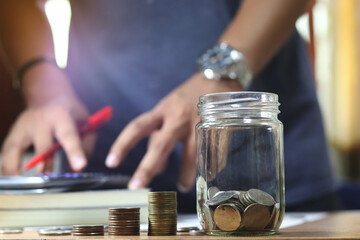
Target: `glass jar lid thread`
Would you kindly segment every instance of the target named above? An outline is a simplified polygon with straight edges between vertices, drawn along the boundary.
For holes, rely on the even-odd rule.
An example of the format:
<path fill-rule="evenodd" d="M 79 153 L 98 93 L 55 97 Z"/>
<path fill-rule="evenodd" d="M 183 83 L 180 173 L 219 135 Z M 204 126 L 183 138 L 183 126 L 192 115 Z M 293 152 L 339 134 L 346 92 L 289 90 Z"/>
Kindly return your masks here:
<path fill-rule="evenodd" d="M 277 115 L 279 112 L 278 106 L 279 108 L 278 96 L 272 93 L 258 92 L 226 92 L 222 93 L 217 93 L 209 94 L 201 96 L 198 106 L 199 110 L 199 115 L 203 117 L 208 117 L 219 114 L 229 116 L 243 116 L 247 115 L 260 114 L 261 117 L 265 117 L 269 115 Z"/>

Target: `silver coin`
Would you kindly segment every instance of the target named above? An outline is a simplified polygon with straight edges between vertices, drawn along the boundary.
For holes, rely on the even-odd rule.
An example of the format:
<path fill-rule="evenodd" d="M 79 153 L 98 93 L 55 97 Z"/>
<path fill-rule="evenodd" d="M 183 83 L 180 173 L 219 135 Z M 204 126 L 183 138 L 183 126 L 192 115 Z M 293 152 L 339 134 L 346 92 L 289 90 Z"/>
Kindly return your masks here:
<path fill-rule="evenodd" d="M 271 216 L 269 222 L 266 227 L 267 228 L 274 228 L 276 225 L 277 224 L 280 213 L 280 203 L 276 203 L 273 208 Z"/>
<path fill-rule="evenodd" d="M 201 230 L 197 227 L 183 227 L 181 228 L 177 228 L 177 232 L 190 232 L 192 230 Z"/>
<path fill-rule="evenodd" d="M 243 196 L 241 200 L 241 201 L 246 207 L 252 204 L 256 203 L 256 202 L 250 199 L 248 192 L 246 192 Z"/>
<path fill-rule="evenodd" d="M 93 233 L 89 232 L 91 233 L 73 233 L 74 236 L 93 236 L 104 235 L 104 233 Z"/>
<path fill-rule="evenodd" d="M 246 199 L 245 195 L 246 197 L 246 193 L 244 194 L 243 194 L 241 198 L 239 200 L 242 205 L 246 208 L 248 205 L 252 204 L 252 202 L 250 202 Z"/>
<path fill-rule="evenodd" d="M 207 192 L 208 196 L 208 199 L 212 199 L 213 197 L 216 193 L 220 192 L 220 190 L 215 186 L 213 186 L 209 188 Z"/>
<path fill-rule="evenodd" d="M 59 235 L 70 235 L 72 232 L 72 230 L 57 229 L 58 230 L 50 229 L 41 229 L 38 231 L 39 235 L 46 235 L 50 236 Z"/>
<path fill-rule="evenodd" d="M 53 226 L 51 227 L 47 227 L 43 229 L 52 230 L 71 230 L 74 228 L 71 226 Z"/>
<path fill-rule="evenodd" d="M 243 195 L 247 192 L 245 191 L 235 191 L 237 195 L 237 198 L 235 195 L 236 198 L 241 199 L 243 198 Z"/>
<path fill-rule="evenodd" d="M 255 203 L 256 203 L 267 206 L 273 206 L 275 203 L 275 201 L 273 197 L 269 194 L 261 190 L 257 189 L 250 189 L 247 193 L 248 198 Z"/>
<path fill-rule="evenodd" d="M 220 191 L 214 195 L 212 199 L 208 200 L 207 203 L 212 206 L 219 205 L 235 197 L 235 198 L 239 198 L 238 197 L 237 191 Z"/>
<path fill-rule="evenodd" d="M 247 206 L 245 206 L 237 199 L 232 199 L 230 200 L 225 203 L 230 203 L 235 205 L 240 211 L 241 214 L 245 211 L 246 207 Z"/>
<path fill-rule="evenodd" d="M 215 226 L 213 219 L 213 215 L 212 211 L 207 204 L 203 204 L 203 213 L 202 211 L 203 216 L 203 220 L 204 220 L 203 224 L 203 228 L 207 230 L 214 230 Z"/>
<path fill-rule="evenodd" d="M 23 228 L 0 228 L 0 233 L 3 234 L 18 234 L 23 232 Z"/>
<path fill-rule="evenodd" d="M 198 202 L 199 200 L 201 201 L 205 201 L 207 196 L 206 197 L 207 193 L 207 185 L 205 179 L 201 176 L 200 175 L 197 179 L 196 186 L 197 192 L 196 190 L 197 194 L 197 198 Z"/>
<path fill-rule="evenodd" d="M 203 235 L 204 233 L 205 232 L 199 229 L 198 230 L 192 229 L 194 230 L 190 230 L 189 233 L 191 235 Z"/>
<path fill-rule="evenodd" d="M 205 203 L 207 196 L 207 185 L 205 180 L 202 176 L 198 176 L 197 180 L 196 181 L 196 194 L 197 194 L 196 198 L 196 202 L 197 210 L 198 212 L 202 212 L 202 207 L 204 202 Z M 199 219 L 202 217 L 199 213 Z"/>

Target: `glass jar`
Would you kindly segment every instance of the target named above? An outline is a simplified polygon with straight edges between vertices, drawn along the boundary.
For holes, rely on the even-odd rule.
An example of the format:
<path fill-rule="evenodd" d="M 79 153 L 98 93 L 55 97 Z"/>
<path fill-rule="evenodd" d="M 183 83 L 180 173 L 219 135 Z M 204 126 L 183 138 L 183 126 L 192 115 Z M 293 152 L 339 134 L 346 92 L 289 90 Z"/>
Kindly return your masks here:
<path fill-rule="evenodd" d="M 200 121 L 196 127 L 197 165 L 197 211 L 199 220 L 206 234 L 219 236 L 244 235 L 270 235 L 277 232 L 281 224 L 284 213 L 284 174 L 283 151 L 283 127 L 277 116 L 279 112 L 278 96 L 272 93 L 254 92 L 225 92 L 200 96 L 199 109 Z"/>

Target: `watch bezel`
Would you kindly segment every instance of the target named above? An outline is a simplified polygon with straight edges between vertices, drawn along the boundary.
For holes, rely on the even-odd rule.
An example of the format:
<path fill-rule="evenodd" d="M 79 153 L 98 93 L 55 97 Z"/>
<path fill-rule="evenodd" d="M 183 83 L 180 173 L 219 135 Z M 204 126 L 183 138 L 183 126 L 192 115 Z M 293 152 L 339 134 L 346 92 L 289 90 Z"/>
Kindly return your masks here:
<path fill-rule="evenodd" d="M 205 78 L 213 80 L 224 80 L 229 79 L 238 81 L 246 90 L 251 82 L 252 76 L 250 69 L 248 68 L 242 53 L 228 45 L 228 44 L 223 42 L 213 46 L 205 51 L 198 60 L 198 68 L 199 70 Z"/>

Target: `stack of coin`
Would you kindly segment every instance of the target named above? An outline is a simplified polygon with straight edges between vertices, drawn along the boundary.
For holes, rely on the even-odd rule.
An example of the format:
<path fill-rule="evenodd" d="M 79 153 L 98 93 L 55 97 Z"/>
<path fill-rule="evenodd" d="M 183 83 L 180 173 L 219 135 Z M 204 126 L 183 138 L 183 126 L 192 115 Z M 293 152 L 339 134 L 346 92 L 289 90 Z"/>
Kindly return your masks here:
<path fill-rule="evenodd" d="M 203 215 L 207 218 L 205 227 L 212 228 L 206 230 L 214 230 L 215 226 L 223 231 L 235 231 L 243 229 L 252 231 L 261 230 L 274 227 L 278 219 L 280 210 L 280 204 L 275 202 L 274 198 L 269 194 L 258 189 L 251 189 L 247 191 L 238 191 L 234 190 L 230 191 L 221 191 L 212 187 L 208 189 L 208 194 L 209 200 L 204 205 L 202 209 L 208 211 Z M 216 224 L 212 224 L 213 221 Z"/>
<path fill-rule="evenodd" d="M 148 192 L 148 199 L 149 203 L 148 207 L 149 215 L 149 221 L 148 236 L 161 236 L 176 235 L 177 229 L 177 197 L 176 192 L 168 192 Z"/>
<path fill-rule="evenodd" d="M 104 235 L 104 225 L 74 225 L 73 228 L 73 235 L 78 236 L 91 236 L 100 235 Z"/>
<path fill-rule="evenodd" d="M 67 235 L 71 235 L 72 234 L 72 230 L 73 228 L 69 226 L 53 226 L 55 227 L 50 227 L 42 228 L 38 230 L 39 235 L 57 236 Z"/>
<path fill-rule="evenodd" d="M 18 234 L 23 232 L 23 228 L 11 228 L 3 227 L 5 228 L 0 228 L 0 234 Z"/>
<path fill-rule="evenodd" d="M 109 211 L 108 235 L 139 235 L 140 233 L 140 208 L 110 208 Z"/>
<path fill-rule="evenodd" d="M 57 229 L 39 229 L 38 231 L 39 235 L 55 236 L 70 235 L 72 234 L 72 230 L 67 230 L 61 229 L 55 230 Z"/>

